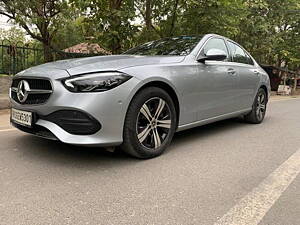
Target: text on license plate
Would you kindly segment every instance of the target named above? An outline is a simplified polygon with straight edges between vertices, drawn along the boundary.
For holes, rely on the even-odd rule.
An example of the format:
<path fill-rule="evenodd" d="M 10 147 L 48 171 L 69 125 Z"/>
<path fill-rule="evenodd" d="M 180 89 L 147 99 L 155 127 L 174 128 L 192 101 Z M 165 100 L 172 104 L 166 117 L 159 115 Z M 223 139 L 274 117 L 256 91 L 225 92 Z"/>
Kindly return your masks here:
<path fill-rule="evenodd" d="M 28 112 L 20 110 L 14 109 L 12 107 L 11 113 L 11 117 L 12 121 L 21 125 L 31 126 L 32 124 L 32 112 Z"/>

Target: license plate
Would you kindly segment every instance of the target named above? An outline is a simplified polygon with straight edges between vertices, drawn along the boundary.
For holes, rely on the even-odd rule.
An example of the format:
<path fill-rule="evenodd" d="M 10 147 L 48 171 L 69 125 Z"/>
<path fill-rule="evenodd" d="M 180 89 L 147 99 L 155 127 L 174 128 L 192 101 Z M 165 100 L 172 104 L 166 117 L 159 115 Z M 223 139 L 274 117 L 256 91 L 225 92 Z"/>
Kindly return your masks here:
<path fill-rule="evenodd" d="M 14 109 L 12 107 L 11 114 L 11 120 L 16 123 L 22 125 L 31 127 L 32 123 L 32 112 L 30 112 Z"/>

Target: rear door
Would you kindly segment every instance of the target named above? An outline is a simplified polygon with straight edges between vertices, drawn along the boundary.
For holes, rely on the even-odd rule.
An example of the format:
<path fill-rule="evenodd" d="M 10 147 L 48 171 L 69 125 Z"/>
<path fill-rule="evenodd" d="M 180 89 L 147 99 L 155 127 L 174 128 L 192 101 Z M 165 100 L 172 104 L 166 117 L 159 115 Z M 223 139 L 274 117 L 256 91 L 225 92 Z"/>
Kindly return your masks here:
<path fill-rule="evenodd" d="M 238 75 L 237 86 L 237 91 L 238 95 L 236 101 L 236 105 L 233 107 L 237 110 L 241 110 L 246 109 L 252 107 L 253 101 L 256 94 L 257 89 L 260 79 L 260 73 L 251 57 L 244 49 L 237 44 L 231 41 L 226 41 L 230 52 L 232 64 L 231 65 L 236 71 Z"/>

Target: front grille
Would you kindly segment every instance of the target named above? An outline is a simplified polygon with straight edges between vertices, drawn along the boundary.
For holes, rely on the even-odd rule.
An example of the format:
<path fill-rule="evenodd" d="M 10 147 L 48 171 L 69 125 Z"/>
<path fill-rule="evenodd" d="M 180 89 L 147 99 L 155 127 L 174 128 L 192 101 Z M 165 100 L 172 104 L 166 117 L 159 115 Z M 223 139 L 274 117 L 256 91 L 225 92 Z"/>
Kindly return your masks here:
<path fill-rule="evenodd" d="M 11 92 L 11 96 L 13 100 L 20 104 L 42 104 L 46 102 L 49 98 L 51 96 L 52 90 L 52 86 L 50 81 L 45 79 L 23 78 L 16 78 L 12 80 Z M 25 101 L 23 102 L 20 101 L 17 94 L 18 90 L 18 86 L 19 84 L 22 80 L 26 81 L 30 87 L 30 91 L 28 91 L 28 95 Z"/>
<path fill-rule="evenodd" d="M 23 80 L 27 81 L 31 89 L 35 89 L 48 90 L 52 90 L 52 87 L 50 81 L 45 79 L 33 79 L 15 78 L 17 79 L 13 79 L 12 83 L 12 87 L 18 87 L 19 82 L 22 80 Z"/>
<path fill-rule="evenodd" d="M 18 98 L 16 92 L 12 92 L 11 97 L 12 95 L 12 99 L 13 99 L 20 104 L 42 104 L 46 102 L 49 98 L 51 94 L 29 94 L 28 97 L 25 102 L 21 103 Z"/>

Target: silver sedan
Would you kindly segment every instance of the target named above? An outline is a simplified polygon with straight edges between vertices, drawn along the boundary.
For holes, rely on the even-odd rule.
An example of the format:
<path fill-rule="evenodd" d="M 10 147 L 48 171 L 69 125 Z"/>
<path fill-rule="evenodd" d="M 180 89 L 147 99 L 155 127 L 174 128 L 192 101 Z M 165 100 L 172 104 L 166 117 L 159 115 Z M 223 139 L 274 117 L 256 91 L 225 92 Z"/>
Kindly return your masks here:
<path fill-rule="evenodd" d="M 49 63 L 34 67 L 21 72 L 14 77 L 10 92 L 12 106 L 11 115 L 11 123 L 21 130 L 45 138 L 59 140 L 65 143 L 76 145 L 113 147 L 117 146 L 133 156 L 141 158 L 150 158 L 160 155 L 170 143 L 175 132 L 214 122 L 220 120 L 241 116 L 248 122 L 257 124 L 263 121 L 270 92 L 270 84 L 268 76 L 249 53 L 237 43 L 219 35 L 210 34 L 203 36 L 183 36 L 153 41 L 129 50 L 122 55 L 104 56 L 66 60 Z"/>

